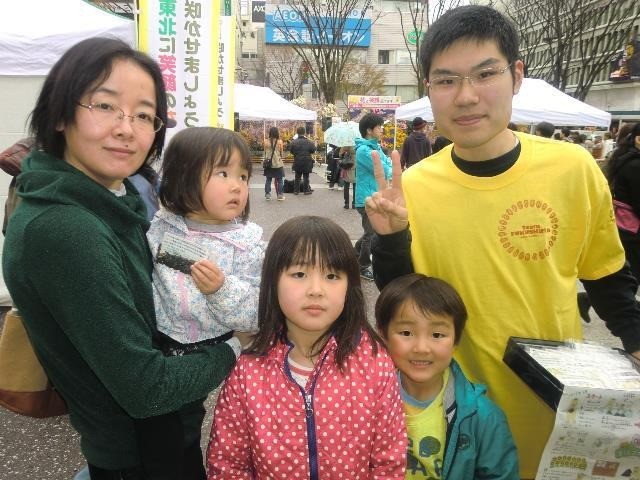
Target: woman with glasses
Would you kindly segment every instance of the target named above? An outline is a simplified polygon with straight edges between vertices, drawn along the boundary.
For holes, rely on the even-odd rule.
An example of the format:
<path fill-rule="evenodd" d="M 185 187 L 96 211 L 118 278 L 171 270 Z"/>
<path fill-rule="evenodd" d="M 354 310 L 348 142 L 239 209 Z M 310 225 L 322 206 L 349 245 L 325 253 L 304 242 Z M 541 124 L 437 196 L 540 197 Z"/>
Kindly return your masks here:
<path fill-rule="evenodd" d="M 205 411 L 200 400 L 219 385 L 236 360 L 242 346 L 236 337 L 188 356 L 166 358 L 158 348 L 151 283 L 152 257 L 144 235 L 149 226 L 141 197 L 127 178 L 162 152 L 168 111 L 161 71 L 153 60 L 116 39 L 94 38 L 80 42 L 65 53 L 48 74 L 32 114 L 30 128 L 35 137 L 37 150 L 24 160 L 17 187 L 22 200 L 9 222 L 4 245 L 3 274 L 13 300 L 21 315 L 37 354 L 49 377 L 68 405 L 71 424 L 80 433 L 82 451 L 88 462 L 91 479 L 205 479 L 200 443 L 200 427 Z M 167 426 L 153 442 L 144 434 L 160 425 Z"/>

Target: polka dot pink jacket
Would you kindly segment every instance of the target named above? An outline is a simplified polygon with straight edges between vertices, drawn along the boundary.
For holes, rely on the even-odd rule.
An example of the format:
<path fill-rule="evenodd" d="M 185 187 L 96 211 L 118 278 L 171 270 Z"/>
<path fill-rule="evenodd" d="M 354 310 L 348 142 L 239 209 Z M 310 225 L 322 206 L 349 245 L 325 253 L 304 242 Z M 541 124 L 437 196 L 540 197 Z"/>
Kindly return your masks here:
<path fill-rule="evenodd" d="M 280 344 L 264 356 L 242 355 L 224 386 L 216 406 L 207 457 L 209 479 L 323 479 L 404 479 L 407 445 L 404 417 L 393 364 L 385 349 L 379 346 L 377 355 L 373 355 L 369 337 L 363 333 L 363 340 L 349 359 L 343 374 L 334 362 L 335 340 L 331 339 L 323 351 L 304 392 L 290 376 L 286 359 L 291 345 Z"/>

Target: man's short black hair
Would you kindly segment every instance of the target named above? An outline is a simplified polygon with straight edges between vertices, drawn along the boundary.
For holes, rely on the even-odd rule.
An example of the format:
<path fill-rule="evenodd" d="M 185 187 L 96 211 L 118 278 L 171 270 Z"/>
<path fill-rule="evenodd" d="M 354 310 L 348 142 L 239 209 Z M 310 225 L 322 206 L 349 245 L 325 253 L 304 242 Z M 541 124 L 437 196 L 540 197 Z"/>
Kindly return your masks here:
<path fill-rule="evenodd" d="M 553 136 L 555 130 L 555 126 L 549 122 L 543 122 L 545 121 L 538 123 L 536 126 L 536 133 L 543 137 L 550 138 Z"/>
<path fill-rule="evenodd" d="M 367 129 L 373 129 L 377 126 L 381 126 L 384 125 L 384 119 L 382 116 L 372 113 L 366 113 L 361 119 L 359 123 L 359 129 L 360 133 L 363 138 L 367 138 Z"/>
<path fill-rule="evenodd" d="M 434 56 L 442 52 L 459 40 L 474 40 L 478 42 L 489 41 L 495 41 L 499 50 L 506 58 L 511 67 L 512 74 L 515 70 L 513 63 L 519 58 L 519 40 L 518 33 L 513 23 L 498 11 L 490 7 L 478 5 L 468 5 L 451 9 L 443 15 L 427 30 L 420 49 L 420 60 L 423 71 L 424 78 L 428 80 L 432 61 Z"/>
<path fill-rule="evenodd" d="M 296 132 L 298 136 L 302 136 L 306 135 L 306 130 L 304 126 L 299 126 L 301 127 L 297 127 Z"/>

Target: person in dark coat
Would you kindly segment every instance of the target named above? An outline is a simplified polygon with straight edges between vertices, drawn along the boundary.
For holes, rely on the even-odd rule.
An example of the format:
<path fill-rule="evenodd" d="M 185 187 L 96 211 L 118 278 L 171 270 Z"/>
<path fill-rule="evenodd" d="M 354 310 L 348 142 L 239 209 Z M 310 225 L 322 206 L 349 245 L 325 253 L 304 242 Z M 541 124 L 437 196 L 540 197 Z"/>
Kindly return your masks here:
<path fill-rule="evenodd" d="M 335 184 L 339 182 L 340 174 L 340 170 L 339 165 L 341 154 L 341 149 L 337 146 L 329 143 L 330 150 L 327 152 L 326 159 L 328 174 L 329 190 L 335 190 Z"/>
<path fill-rule="evenodd" d="M 617 145 L 605 170 L 605 174 L 609 183 L 614 202 L 621 202 L 631 209 L 634 215 L 640 219 L 640 123 L 635 123 L 628 129 L 621 130 L 617 138 Z M 629 264 L 631 272 L 638 282 L 640 282 L 640 230 L 629 230 L 618 225 L 618 229 L 621 242 L 625 251 L 626 260 Z M 592 307 L 587 292 L 578 292 L 578 304 L 581 317 L 586 323 L 590 322 L 589 309 Z"/>
<path fill-rule="evenodd" d="M 405 140 L 402 147 L 401 158 L 401 164 L 403 170 L 425 158 L 431 154 L 431 145 L 429 140 L 426 135 L 426 131 L 427 123 L 420 117 L 415 117 L 412 123 L 412 132 Z"/>
<path fill-rule="evenodd" d="M 291 142 L 290 151 L 294 155 L 293 166 L 293 170 L 295 174 L 294 183 L 294 195 L 300 194 L 300 183 L 302 178 L 302 190 L 305 195 L 312 194 L 309 184 L 309 174 L 311 173 L 314 163 L 312 155 L 316 150 L 316 145 L 305 136 L 306 132 L 305 127 L 297 127 L 297 138 Z"/>

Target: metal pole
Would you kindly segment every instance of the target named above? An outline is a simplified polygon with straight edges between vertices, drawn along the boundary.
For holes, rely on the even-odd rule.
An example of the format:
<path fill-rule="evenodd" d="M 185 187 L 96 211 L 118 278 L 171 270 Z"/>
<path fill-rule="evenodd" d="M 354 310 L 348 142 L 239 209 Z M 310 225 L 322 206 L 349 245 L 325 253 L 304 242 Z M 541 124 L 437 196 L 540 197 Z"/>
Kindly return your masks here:
<path fill-rule="evenodd" d="M 134 36 L 136 44 L 135 43 L 135 48 L 139 50 L 139 43 L 140 45 L 139 36 L 139 30 L 138 17 L 139 15 L 138 0 L 134 0 L 133 4 L 134 24 Z"/>
<path fill-rule="evenodd" d="M 394 139 L 393 150 L 396 150 L 397 132 L 397 119 L 395 116 L 395 112 L 394 114 Z"/>

